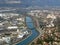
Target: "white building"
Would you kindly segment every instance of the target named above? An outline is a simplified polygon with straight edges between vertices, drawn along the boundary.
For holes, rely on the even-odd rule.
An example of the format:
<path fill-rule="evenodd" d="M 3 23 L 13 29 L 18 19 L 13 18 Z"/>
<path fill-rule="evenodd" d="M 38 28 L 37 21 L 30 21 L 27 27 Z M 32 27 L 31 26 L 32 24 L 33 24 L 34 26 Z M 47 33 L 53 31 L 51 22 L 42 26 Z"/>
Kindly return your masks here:
<path fill-rule="evenodd" d="M 2 37 L 3 41 L 7 42 L 5 43 L 10 43 L 10 37 Z"/>
<path fill-rule="evenodd" d="M 46 18 L 48 19 L 49 18 L 53 19 L 49 22 L 51 23 L 45 26 L 47 27 L 54 27 L 54 23 L 53 22 L 55 18 L 56 20 L 56 16 L 53 14 L 48 14 Z"/>
<path fill-rule="evenodd" d="M 4 23 L 0 23 L 0 26 L 4 25 L 2 24 Z"/>
<path fill-rule="evenodd" d="M 24 34 L 22 33 L 20 33 L 17 38 L 23 38 Z"/>
<path fill-rule="evenodd" d="M 29 34 L 28 31 L 19 31 L 19 28 L 17 31 L 18 35 L 17 38 L 23 38 L 23 36 Z"/>
<path fill-rule="evenodd" d="M 0 17 L 6 16 L 5 15 L 5 14 L 0 13 Z"/>
<path fill-rule="evenodd" d="M 18 21 L 24 21 L 24 18 L 20 17 L 22 18 L 17 18 Z"/>
<path fill-rule="evenodd" d="M 17 29 L 19 27 L 15 26 L 11 26 L 7 27 L 7 29 Z"/>
<path fill-rule="evenodd" d="M 48 14 L 47 17 L 48 18 L 56 19 L 56 16 L 53 14 Z"/>

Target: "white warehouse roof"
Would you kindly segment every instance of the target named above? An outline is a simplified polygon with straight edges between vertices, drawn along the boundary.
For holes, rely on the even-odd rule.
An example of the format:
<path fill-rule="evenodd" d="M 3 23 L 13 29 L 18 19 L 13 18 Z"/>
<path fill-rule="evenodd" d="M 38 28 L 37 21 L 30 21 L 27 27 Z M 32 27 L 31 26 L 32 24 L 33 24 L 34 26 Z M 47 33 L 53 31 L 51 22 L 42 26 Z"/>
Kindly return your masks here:
<path fill-rule="evenodd" d="M 19 27 L 15 26 L 11 26 L 7 27 L 7 29 L 17 29 Z"/>

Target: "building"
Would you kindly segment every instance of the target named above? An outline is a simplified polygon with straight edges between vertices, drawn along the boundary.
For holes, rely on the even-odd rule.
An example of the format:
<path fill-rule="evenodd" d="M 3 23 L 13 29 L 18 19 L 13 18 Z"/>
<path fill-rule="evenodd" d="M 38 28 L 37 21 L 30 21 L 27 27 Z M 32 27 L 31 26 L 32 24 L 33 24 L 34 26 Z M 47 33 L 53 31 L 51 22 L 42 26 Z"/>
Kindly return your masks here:
<path fill-rule="evenodd" d="M 7 27 L 7 29 L 18 29 L 18 27 L 16 26 L 11 26 Z"/>
<path fill-rule="evenodd" d="M 52 14 L 48 14 L 46 18 L 50 20 L 47 20 L 47 24 L 46 27 L 54 27 L 55 26 L 54 23 L 53 23 L 56 18 L 56 16 Z"/>

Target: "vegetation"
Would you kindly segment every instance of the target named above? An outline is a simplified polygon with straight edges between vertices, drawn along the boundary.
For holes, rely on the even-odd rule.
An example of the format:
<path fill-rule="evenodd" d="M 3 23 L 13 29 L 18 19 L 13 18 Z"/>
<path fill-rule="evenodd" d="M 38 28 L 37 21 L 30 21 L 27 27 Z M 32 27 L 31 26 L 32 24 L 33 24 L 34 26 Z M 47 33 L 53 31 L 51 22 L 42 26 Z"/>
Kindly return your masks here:
<path fill-rule="evenodd" d="M 38 44 L 43 44 L 43 40 L 38 38 L 36 42 Z"/>
<path fill-rule="evenodd" d="M 36 43 L 32 42 L 31 45 L 34 45 Z"/>
<path fill-rule="evenodd" d="M 60 33 L 60 18 L 58 16 L 57 21 L 58 30 Z"/>

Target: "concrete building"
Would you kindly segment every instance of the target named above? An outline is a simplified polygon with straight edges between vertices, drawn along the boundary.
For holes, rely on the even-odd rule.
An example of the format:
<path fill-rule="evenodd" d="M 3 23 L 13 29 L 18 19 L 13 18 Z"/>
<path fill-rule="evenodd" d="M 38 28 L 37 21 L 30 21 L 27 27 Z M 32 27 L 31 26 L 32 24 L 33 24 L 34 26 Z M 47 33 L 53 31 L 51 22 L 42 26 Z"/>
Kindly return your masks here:
<path fill-rule="evenodd" d="M 18 27 L 16 26 L 11 26 L 7 27 L 7 29 L 18 29 Z"/>
<path fill-rule="evenodd" d="M 48 14 L 46 18 L 48 19 L 52 19 L 49 21 L 47 20 L 48 25 L 45 26 L 47 27 L 54 27 L 54 23 L 53 22 L 56 18 L 56 16 L 52 14 Z"/>

